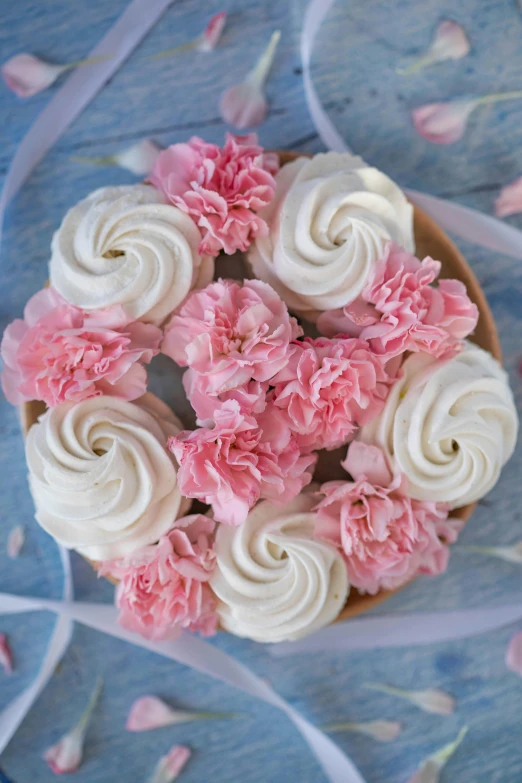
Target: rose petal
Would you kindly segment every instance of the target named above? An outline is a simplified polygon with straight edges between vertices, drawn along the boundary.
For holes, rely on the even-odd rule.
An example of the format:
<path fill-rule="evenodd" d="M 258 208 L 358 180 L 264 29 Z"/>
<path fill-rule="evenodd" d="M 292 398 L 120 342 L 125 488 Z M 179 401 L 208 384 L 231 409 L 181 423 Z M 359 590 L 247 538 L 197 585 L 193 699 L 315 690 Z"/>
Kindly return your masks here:
<path fill-rule="evenodd" d="M 417 771 L 409 781 L 409 783 L 439 783 L 440 773 L 448 761 L 454 754 L 462 742 L 468 730 L 468 727 L 463 727 L 454 741 L 446 745 L 426 759 L 422 763 Z"/>
<path fill-rule="evenodd" d="M 25 52 L 11 57 L 2 67 L 2 76 L 8 88 L 21 98 L 28 98 L 42 91 L 50 86 L 68 66 L 52 64 Z"/>
<path fill-rule="evenodd" d="M 498 197 L 495 202 L 495 215 L 500 218 L 522 212 L 522 177 L 520 177 L 502 188 Z"/>
<path fill-rule="evenodd" d="M 381 742 L 387 742 L 395 740 L 400 733 L 402 728 L 400 723 L 395 721 L 381 720 L 374 720 L 366 722 L 353 722 L 334 724 L 324 727 L 324 731 L 334 732 L 341 731 L 352 731 L 368 735 Z"/>
<path fill-rule="evenodd" d="M 25 534 L 23 526 L 20 525 L 13 527 L 9 534 L 7 544 L 7 553 L 9 558 L 14 559 L 18 557 L 25 542 Z"/>
<path fill-rule="evenodd" d="M 208 23 L 198 42 L 196 47 L 199 51 L 208 52 L 215 48 L 222 34 L 226 21 L 227 15 L 225 11 L 221 11 L 213 16 Z"/>
<path fill-rule="evenodd" d="M 514 672 L 522 676 L 522 631 L 520 631 L 511 638 L 506 653 L 505 661 L 508 668 Z"/>
<path fill-rule="evenodd" d="M 460 549 L 495 557 L 516 564 L 522 564 L 522 540 L 512 545 L 502 546 L 489 546 L 463 545 L 458 548 Z"/>
<path fill-rule="evenodd" d="M 406 69 L 398 69 L 398 72 L 405 75 L 414 73 L 429 65 L 448 60 L 457 60 L 467 55 L 470 50 L 470 44 L 465 31 L 460 25 L 453 21 L 449 20 L 444 20 L 438 25 L 432 42 L 426 53 L 417 60 Z"/>
<path fill-rule="evenodd" d="M 0 632 L 0 664 L 3 668 L 5 673 L 9 675 L 13 673 L 13 657 L 12 652 L 9 645 L 8 640 L 6 635 Z"/>
<path fill-rule="evenodd" d="M 150 778 L 149 783 L 172 783 L 179 775 L 191 756 L 191 752 L 188 747 L 180 745 L 173 746 L 168 754 L 160 759 L 154 772 L 152 777 Z"/>
<path fill-rule="evenodd" d="M 162 149 L 151 140 L 146 138 L 118 153 L 113 156 L 114 163 L 119 166 L 126 169 L 139 176 L 143 176 L 148 175 L 151 171 L 161 150 Z"/>
<path fill-rule="evenodd" d="M 178 710 L 172 708 L 160 699 L 154 696 L 145 696 L 137 699 L 132 706 L 127 719 L 126 729 L 131 732 L 142 732 L 166 726 L 198 720 L 213 719 L 226 719 L 235 717 L 234 713 Z"/>
<path fill-rule="evenodd" d="M 426 712 L 443 715 L 449 715 L 453 713 L 455 708 L 455 699 L 450 695 L 439 689 L 429 689 L 414 691 L 409 691 L 379 683 L 365 683 L 364 687 L 368 689 L 396 696 L 408 701 Z"/>
<path fill-rule="evenodd" d="M 264 93 L 264 85 L 269 72 L 280 37 L 280 31 L 275 31 L 272 36 L 267 48 L 252 71 L 249 72 L 243 82 L 228 89 L 223 93 L 220 102 L 220 112 L 224 121 L 239 129 L 259 125 L 265 118 L 268 106 Z"/>
<path fill-rule="evenodd" d="M 425 105 L 412 110 L 412 118 L 415 129 L 421 136 L 432 143 L 441 144 L 451 144 L 462 138 L 466 129 L 469 116 L 478 105 L 478 100 L 459 100 L 450 102 L 443 102 Z"/>
<path fill-rule="evenodd" d="M 62 774 L 75 772 L 81 764 L 83 756 L 83 746 L 87 729 L 102 689 L 102 679 L 98 678 L 96 685 L 90 697 L 87 705 L 79 721 L 73 729 L 65 734 L 57 743 L 46 750 L 43 757 L 51 769 L 56 774 Z"/>

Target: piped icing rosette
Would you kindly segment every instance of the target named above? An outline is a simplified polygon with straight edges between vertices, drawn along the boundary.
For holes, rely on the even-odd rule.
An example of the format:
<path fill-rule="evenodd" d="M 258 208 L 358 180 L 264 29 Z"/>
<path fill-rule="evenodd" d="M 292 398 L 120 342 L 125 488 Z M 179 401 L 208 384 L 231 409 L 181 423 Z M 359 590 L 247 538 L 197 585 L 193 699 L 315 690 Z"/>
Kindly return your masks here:
<path fill-rule="evenodd" d="M 513 453 L 517 436 L 518 418 L 506 373 L 489 353 L 466 341 L 462 351 L 450 359 L 438 359 L 426 353 L 411 354 L 402 365 L 402 377 L 392 388 L 382 412 L 375 420 L 360 431 L 360 440 L 383 448 L 393 468 L 407 477 L 409 495 L 415 499 L 448 503 L 454 508 L 474 502 L 488 492 L 498 480 L 501 469 Z"/>
<path fill-rule="evenodd" d="M 374 265 L 382 255 L 387 242 L 393 240 L 410 252 L 414 250 L 413 225 L 413 209 L 398 186 L 383 173 L 369 166 L 358 157 L 330 152 L 317 155 L 312 159 L 300 158 L 284 166 L 276 176 L 277 188 L 273 201 L 259 213 L 269 227 L 269 235 L 257 238 L 251 247 L 248 256 L 255 276 L 271 284 L 291 309 L 312 320 L 316 318 L 319 311 L 341 308 L 358 297 L 370 278 Z"/>
<path fill-rule="evenodd" d="M 94 560 L 107 560 L 123 557 L 140 548 L 156 541 L 171 528 L 176 517 L 186 513 L 191 502 L 181 495 L 177 480 L 177 464 L 164 448 L 168 437 L 178 433 L 183 426 L 166 405 L 149 393 L 134 404 L 114 397 L 98 396 L 76 403 L 64 403 L 47 411 L 29 431 L 26 443 L 26 454 L 29 471 L 29 480 L 39 524 L 59 542 Z"/>
<path fill-rule="evenodd" d="M 210 585 L 219 599 L 218 612 L 222 627 L 239 636 L 262 642 L 273 642 L 296 639 L 317 630 L 333 621 L 344 605 L 349 588 L 346 568 L 341 556 L 331 544 L 312 538 L 316 514 L 311 511 L 318 501 L 309 493 L 303 493 L 281 508 L 267 501 L 260 502 L 253 508 L 244 524 L 239 527 L 220 525 L 217 533 L 215 547 L 218 562 Z"/>
<path fill-rule="evenodd" d="M 53 237 L 50 270 L 51 283 L 67 302 L 88 311 L 120 304 L 130 319 L 159 324 L 180 304 L 192 288 L 209 282 L 213 274 L 213 258 L 199 255 L 200 232 L 190 217 L 174 206 L 165 204 L 163 196 L 154 188 L 143 185 L 100 188 L 68 211 L 61 225 Z"/>

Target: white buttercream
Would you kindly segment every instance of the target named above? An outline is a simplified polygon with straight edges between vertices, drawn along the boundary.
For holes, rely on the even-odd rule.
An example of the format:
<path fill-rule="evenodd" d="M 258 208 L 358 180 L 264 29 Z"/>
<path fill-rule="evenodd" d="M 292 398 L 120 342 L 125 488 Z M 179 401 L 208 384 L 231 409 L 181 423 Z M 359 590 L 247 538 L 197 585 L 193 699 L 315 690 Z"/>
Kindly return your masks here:
<path fill-rule="evenodd" d="M 183 300 L 193 287 L 207 284 L 213 276 L 213 258 L 199 255 L 200 233 L 193 221 L 178 208 L 163 203 L 163 196 L 151 186 L 137 185 L 100 188 L 69 210 L 53 238 L 50 271 L 50 282 L 68 302 L 87 311 L 120 304 L 130 318 L 160 324 Z"/>
<path fill-rule="evenodd" d="M 47 411 L 29 431 L 26 442 L 26 450 L 30 486 L 36 509 L 36 519 L 43 528 L 66 547 L 75 549 L 92 560 L 104 560 L 122 557 L 143 546 L 155 542 L 172 527 L 174 520 L 188 510 L 190 502 L 182 496 L 178 487 L 176 463 L 165 447 L 168 437 L 179 432 L 183 427 L 167 406 L 148 392 L 134 404 L 115 397 L 93 397 L 75 404 L 67 402 Z"/>
<path fill-rule="evenodd" d="M 256 276 L 272 285 L 293 310 L 313 320 L 319 311 L 341 307 L 357 298 L 368 281 L 375 263 L 382 255 L 385 244 L 392 239 L 410 251 L 414 250 L 413 225 L 413 209 L 398 186 L 384 174 L 353 155 L 330 152 L 316 155 L 313 159 L 300 158 L 282 167 L 276 177 L 277 187 L 273 201 L 259 212 L 269 226 L 268 236 L 258 238 L 250 249 L 248 257 Z"/>
<path fill-rule="evenodd" d="M 219 600 L 218 611 L 222 627 L 233 634 L 263 642 L 274 642 L 297 639 L 330 623 L 335 619 L 344 605 L 349 589 L 346 567 L 340 554 L 333 546 L 312 537 L 315 517 L 311 510 L 318 501 L 309 494 L 303 493 L 282 508 L 265 501 L 260 502 L 250 513 L 245 523 L 238 527 L 220 524 L 216 538 L 217 567 L 210 583 Z"/>
<path fill-rule="evenodd" d="M 507 375 L 491 354 L 467 342 L 464 351 L 449 360 L 436 359 L 428 354 L 412 354 L 404 361 L 402 378 L 394 385 L 379 417 L 360 431 L 361 440 L 382 447 L 394 468 L 406 475 L 411 496 L 419 500 L 447 502 L 454 508 L 473 502 L 486 494 L 497 482 L 501 469 L 513 453 L 517 435 L 518 419 Z"/>

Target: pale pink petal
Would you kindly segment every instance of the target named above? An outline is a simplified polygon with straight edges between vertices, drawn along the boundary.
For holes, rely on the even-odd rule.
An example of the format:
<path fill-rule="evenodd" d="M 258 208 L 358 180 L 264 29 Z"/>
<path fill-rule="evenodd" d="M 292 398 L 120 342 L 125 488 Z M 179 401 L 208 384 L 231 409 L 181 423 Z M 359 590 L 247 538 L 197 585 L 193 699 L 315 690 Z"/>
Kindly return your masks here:
<path fill-rule="evenodd" d="M 9 533 L 7 545 L 7 553 L 9 558 L 14 559 L 18 557 L 25 542 L 25 534 L 23 526 L 19 525 L 14 527 Z"/>
<path fill-rule="evenodd" d="M 2 67 L 2 76 L 8 88 L 21 98 L 30 97 L 49 87 L 68 66 L 51 64 L 25 52 L 11 57 Z"/>
<path fill-rule="evenodd" d="M 368 689 L 396 696 L 413 704 L 425 712 L 443 715 L 449 715 L 453 713 L 455 709 L 456 703 L 453 697 L 441 690 L 437 689 L 429 689 L 414 691 L 409 691 L 379 683 L 366 683 L 364 687 Z"/>
<path fill-rule="evenodd" d="M 518 674 L 522 676 L 522 630 L 512 637 L 507 648 L 505 660 L 508 668 Z"/>
<path fill-rule="evenodd" d="M 13 671 L 13 657 L 8 640 L 6 635 L 0 632 L 0 665 L 3 669 L 6 674 L 10 675 Z"/>
<path fill-rule="evenodd" d="M 215 48 L 222 34 L 226 21 L 227 15 L 225 11 L 221 11 L 212 17 L 206 27 L 198 42 L 197 47 L 200 51 L 209 52 Z"/>
<path fill-rule="evenodd" d="M 364 734 L 382 742 L 389 742 L 395 740 L 399 735 L 402 729 L 401 724 L 395 721 L 381 720 L 375 720 L 366 722 L 353 722 L 334 724 L 324 727 L 324 730 L 328 732 L 351 731 Z"/>
<path fill-rule="evenodd" d="M 370 446 L 359 441 L 355 441 L 350 444 L 346 459 L 341 463 L 344 468 L 357 482 L 364 475 L 370 482 L 384 486 L 388 486 L 392 480 L 392 475 L 382 450 L 374 446 Z"/>
<path fill-rule="evenodd" d="M 62 737 L 57 743 L 46 750 L 43 757 L 51 769 L 56 774 L 62 774 L 75 772 L 81 764 L 83 756 L 83 749 L 86 732 L 102 689 L 102 681 L 99 677 L 95 687 L 90 697 L 85 710 L 76 726 Z"/>
<path fill-rule="evenodd" d="M 522 212 L 522 177 L 520 177 L 502 188 L 498 197 L 495 202 L 495 215 L 500 218 Z"/>
<path fill-rule="evenodd" d="M 418 71 L 427 66 L 440 62 L 448 60 L 456 60 L 462 58 L 468 54 L 470 50 L 470 44 L 465 31 L 460 25 L 453 21 L 449 20 L 444 20 L 438 25 L 432 42 L 426 53 L 415 62 L 405 69 L 398 69 L 399 73 L 406 74 L 410 74 Z"/>
<path fill-rule="evenodd" d="M 223 94 L 220 101 L 220 113 L 225 122 L 239 129 L 255 126 L 261 124 L 265 118 L 268 106 L 264 93 L 264 87 L 280 37 L 280 31 L 276 31 L 272 36 L 267 48 L 252 71 L 249 72 L 243 82 L 228 89 Z"/>
<path fill-rule="evenodd" d="M 415 129 L 424 139 L 437 144 L 451 144 L 460 139 L 464 135 L 469 117 L 478 104 L 478 100 L 459 100 L 451 102 L 443 102 L 425 105 L 412 110 L 412 118 Z"/>
<path fill-rule="evenodd" d="M 487 555 L 515 564 L 522 564 L 522 540 L 511 545 L 495 546 L 463 545 L 459 549 Z"/>
<path fill-rule="evenodd" d="M 187 763 L 191 756 L 191 752 L 189 748 L 185 746 L 177 745 L 170 749 L 168 754 L 160 759 L 152 777 L 150 778 L 149 783 L 171 783 L 176 780 Z"/>
<path fill-rule="evenodd" d="M 144 139 L 139 142 L 118 153 L 113 156 L 114 163 L 119 166 L 126 169 L 139 176 L 146 176 L 151 172 L 154 165 L 161 150 L 161 148 L 149 139 Z"/>
<path fill-rule="evenodd" d="M 454 741 L 444 746 L 439 750 L 424 760 L 416 772 L 410 779 L 408 783 L 439 783 L 440 779 L 440 774 L 444 767 L 459 747 L 467 733 L 468 727 L 463 727 Z"/>
<path fill-rule="evenodd" d="M 159 698 L 152 696 L 144 696 L 134 702 L 129 713 L 126 725 L 126 729 L 131 732 L 141 732 L 172 725 L 199 720 L 212 719 L 225 719 L 234 717 L 234 713 L 193 711 L 173 709 Z"/>

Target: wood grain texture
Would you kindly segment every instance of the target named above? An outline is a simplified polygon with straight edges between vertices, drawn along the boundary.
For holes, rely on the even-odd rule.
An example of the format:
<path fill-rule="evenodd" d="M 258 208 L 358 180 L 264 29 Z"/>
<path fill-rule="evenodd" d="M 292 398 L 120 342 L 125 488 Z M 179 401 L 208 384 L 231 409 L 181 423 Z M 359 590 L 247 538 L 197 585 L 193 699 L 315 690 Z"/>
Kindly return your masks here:
<path fill-rule="evenodd" d="M 403 185 L 448 197 L 491 214 L 499 186 L 522 174 L 522 100 L 477 110 L 463 139 L 450 147 L 432 146 L 414 133 L 408 111 L 422 103 L 521 87 L 522 18 L 513 0 L 355 0 L 339 0 L 325 21 L 312 62 L 317 89 L 338 129 L 357 152 Z M 283 33 L 267 89 L 272 111 L 258 133 L 263 146 L 313 152 L 322 150 L 304 103 L 298 44 L 306 1 L 211 0 L 204 5 L 193 0 L 178 0 L 130 59 L 42 161 L 8 213 L 1 255 L 1 326 L 21 314 L 26 299 L 46 281 L 50 239 L 67 207 L 98 186 L 136 181 L 128 172 L 84 166 L 71 159 L 75 155 L 107 155 L 146 135 L 163 144 L 182 141 L 194 133 L 219 143 L 225 130 L 217 110 L 219 92 L 246 73 L 276 27 Z M 195 755 L 183 774 L 183 783 L 286 783 L 324 783 L 324 776 L 290 723 L 273 709 L 187 669 L 88 630 L 77 628 L 65 661 L 0 760 L 0 766 L 12 781 L 52 781 L 40 754 L 77 720 L 98 672 L 105 676 L 105 690 L 88 737 L 85 761 L 74 783 L 143 783 L 158 757 L 175 743 L 190 744 Z M 467 641 L 419 648 L 273 660 L 263 646 L 219 634 L 214 643 L 244 661 L 317 725 L 382 717 L 400 720 L 405 730 L 396 742 L 384 745 L 350 733 L 335 735 L 336 742 L 353 757 L 369 783 L 405 783 L 422 757 L 453 738 L 461 725 L 470 724 L 469 736 L 442 776 L 442 783 L 519 783 L 522 779 L 519 728 L 522 712 L 519 680 L 504 667 L 504 650 L 515 627 Z M 55 544 L 34 524 L 17 413 L 2 400 L 0 404 L 0 590 L 52 597 L 61 594 L 61 571 Z M 71 2 L 64 0 L 0 0 L 0 60 L 25 49 L 60 63 L 84 56 L 125 8 L 126 0 Z M 520 569 L 455 548 L 447 573 L 438 579 L 420 578 L 378 610 L 387 613 L 488 606 L 520 600 Z M 461 242 L 457 245 L 470 264 L 492 308 L 519 409 L 522 402 L 522 386 L 518 372 L 522 342 L 522 264 Z M 497 486 L 477 508 L 462 535 L 462 544 L 508 543 L 521 538 L 522 449 L 518 448 Z M 243 712 L 245 718 L 231 722 L 196 723 L 130 737 L 123 728 L 132 699 L 150 692 L 187 707 Z M 0 709 L 35 676 L 54 620 L 44 613 L 0 618 L 0 629 L 9 634 L 18 666 L 14 678 L 0 677 Z M 400 77 L 395 68 L 427 47 L 437 22 L 450 17 L 465 26 L 472 43 L 472 53 L 462 61 L 443 63 L 411 77 Z M 0 177 L 4 172 L 18 142 L 49 98 L 49 92 L 24 103 L 0 88 Z M 388 682 L 404 688 L 440 686 L 457 697 L 458 711 L 448 719 L 421 713 L 403 703 L 362 689 L 364 681 Z M 230 13 L 221 45 L 207 56 L 191 53 L 172 58 L 150 59 L 154 53 L 198 36 L 208 17 L 223 7 Z M 80 600 L 111 601 L 113 589 L 83 561 L 73 558 L 77 596 Z M 155 361 L 152 389 L 172 405 L 176 402 L 170 361 Z M 24 524 L 28 540 L 18 561 L 7 560 L 4 542 L 13 525 Z M 192 424 L 189 408 L 179 408 L 186 425 Z M 522 229 L 520 216 L 507 220 Z"/>

